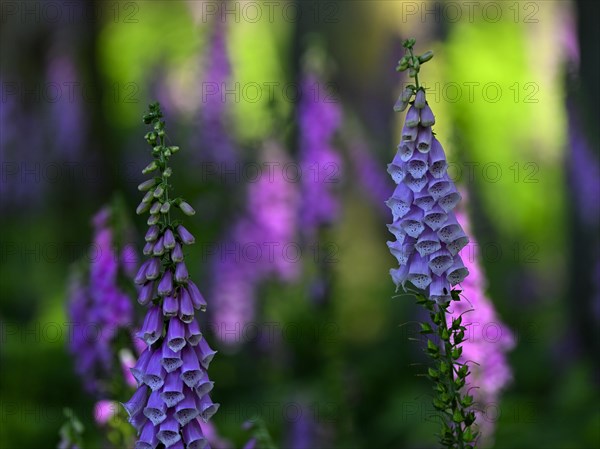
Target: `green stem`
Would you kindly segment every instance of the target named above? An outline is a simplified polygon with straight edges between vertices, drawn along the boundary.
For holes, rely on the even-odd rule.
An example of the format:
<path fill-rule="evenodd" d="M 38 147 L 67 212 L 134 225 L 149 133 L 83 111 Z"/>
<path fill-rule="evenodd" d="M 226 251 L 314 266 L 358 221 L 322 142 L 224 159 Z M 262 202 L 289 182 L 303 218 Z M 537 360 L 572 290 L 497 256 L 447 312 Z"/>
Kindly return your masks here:
<path fill-rule="evenodd" d="M 448 387 L 452 397 L 452 410 L 460 409 L 460 402 L 459 404 L 460 394 L 455 388 L 454 365 L 454 361 L 452 357 L 452 344 L 449 340 L 444 342 L 444 355 L 445 361 L 448 365 L 449 369 L 449 378 Z M 456 434 L 458 446 L 459 449 L 464 449 L 463 432 L 462 423 L 455 423 L 454 427 Z M 438 306 L 441 319 L 441 324 L 439 325 L 444 332 L 444 330 L 450 334 L 450 330 L 448 328 L 446 318 L 446 306 Z"/>
<path fill-rule="evenodd" d="M 420 86 L 419 84 L 418 73 L 418 69 L 415 69 L 415 73 L 416 72 L 414 77 L 417 90 L 418 90 Z M 410 54 L 411 58 L 411 60 L 414 56 L 413 52 L 412 47 L 408 47 L 409 54 Z"/>

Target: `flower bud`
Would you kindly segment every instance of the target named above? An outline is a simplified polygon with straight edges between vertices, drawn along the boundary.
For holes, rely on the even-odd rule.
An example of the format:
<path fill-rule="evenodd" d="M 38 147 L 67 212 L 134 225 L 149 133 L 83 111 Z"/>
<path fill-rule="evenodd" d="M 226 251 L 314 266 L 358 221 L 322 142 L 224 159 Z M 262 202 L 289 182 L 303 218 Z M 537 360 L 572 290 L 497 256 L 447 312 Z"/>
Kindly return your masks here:
<path fill-rule="evenodd" d="M 145 181 L 138 185 L 138 190 L 141 191 L 146 191 L 150 189 L 156 184 L 156 180 L 153 178 L 146 181 Z"/>
<path fill-rule="evenodd" d="M 180 204 L 179 202 L 179 207 L 184 214 L 190 216 L 191 216 L 195 215 L 195 211 L 187 202 L 183 201 Z"/>

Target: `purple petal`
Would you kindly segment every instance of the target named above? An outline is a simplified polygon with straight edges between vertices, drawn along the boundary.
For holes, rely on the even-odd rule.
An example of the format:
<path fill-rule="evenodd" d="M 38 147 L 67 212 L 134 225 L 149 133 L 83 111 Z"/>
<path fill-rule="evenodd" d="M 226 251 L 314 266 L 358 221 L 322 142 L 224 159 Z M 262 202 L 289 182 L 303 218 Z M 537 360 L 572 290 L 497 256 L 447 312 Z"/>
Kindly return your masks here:
<path fill-rule="evenodd" d="M 186 339 L 189 344 L 193 346 L 196 346 L 202 338 L 202 334 L 199 327 L 198 321 L 194 318 L 186 327 Z"/>
<path fill-rule="evenodd" d="M 169 373 L 173 372 L 183 364 L 180 353 L 172 350 L 169 346 L 166 340 L 162 343 L 162 356 L 161 363 L 165 369 L 166 372 Z"/>
<path fill-rule="evenodd" d="M 193 244 L 195 242 L 195 238 L 193 236 L 184 226 L 180 225 L 177 228 L 177 232 L 181 240 L 184 244 L 189 245 Z"/>
<path fill-rule="evenodd" d="M 196 284 L 192 281 L 188 281 L 187 290 L 190 296 L 192 303 L 196 309 L 198 309 L 205 312 L 207 304 L 203 296 L 200 292 Z"/>
<path fill-rule="evenodd" d="M 420 119 L 421 125 L 426 127 L 430 127 L 435 124 L 435 118 L 433 113 L 430 107 L 427 104 L 421 109 L 420 114 Z"/>
<path fill-rule="evenodd" d="M 202 376 L 202 372 L 201 372 L 197 354 L 191 346 L 187 346 L 182 349 L 182 355 L 183 365 L 181 369 L 181 377 L 183 381 L 188 387 L 192 388 L 197 385 Z"/>
<path fill-rule="evenodd" d="M 164 447 L 169 447 L 178 442 L 181 438 L 179 431 L 179 424 L 173 415 L 173 411 L 170 411 L 165 421 L 160 425 L 159 430 L 157 434 L 157 438 L 166 446 Z"/>
<path fill-rule="evenodd" d="M 196 395 L 190 390 L 186 387 L 184 387 L 184 399 L 178 403 L 175 407 L 175 412 L 174 416 L 180 424 L 183 427 L 198 416 L 200 412 L 196 407 Z"/>
<path fill-rule="evenodd" d="M 444 304 L 448 303 L 451 299 L 450 289 L 450 285 L 446 279 L 443 277 L 437 276 L 433 276 L 432 284 L 430 284 L 430 298 L 440 304 Z"/>
<path fill-rule="evenodd" d="M 208 445 L 208 441 L 205 438 L 202 432 L 200 425 L 197 420 L 193 420 L 186 425 L 182 430 L 183 435 L 183 439 L 188 449 L 203 449 Z"/>
<path fill-rule="evenodd" d="M 184 398 L 183 389 L 183 382 L 180 376 L 180 372 L 172 372 L 167 375 L 165 382 L 160 394 L 162 399 L 169 408 L 173 407 L 178 403 Z"/>
<path fill-rule="evenodd" d="M 168 326 L 167 337 L 167 342 L 169 346 L 173 351 L 178 352 L 182 350 L 186 344 L 185 335 L 185 327 L 183 323 L 177 318 L 172 318 L 169 322 Z"/>
<path fill-rule="evenodd" d="M 181 245 L 177 242 L 171 254 L 171 258 L 173 262 L 181 262 L 184 260 L 183 251 Z"/>
<path fill-rule="evenodd" d="M 444 249 L 440 249 L 434 253 L 429 256 L 429 266 L 431 270 L 435 275 L 440 276 L 453 264 L 453 260 L 452 256 L 448 251 Z"/>
<path fill-rule="evenodd" d="M 416 287 L 420 289 L 424 289 L 430 284 L 432 280 L 430 275 L 430 271 L 427 260 L 422 257 L 417 253 L 414 253 L 411 258 L 409 262 L 409 272 L 407 278 L 407 280 L 411 282 Z"/>
<path fill-rule="evenodd" d="M 143 377 L 143 382 L 147 385 L 154 391 L 160 388 L 164 383 L 165 372 L 161 363 L 162 355 L 160 350 L 154 350 L 149 362 L 144 376 Z"/>
<path fill-rule="evenodd" d="M 138 297 L 138 301 L 141 305 L 145 305 L 147 304 L 152 300 L 154 291 L 154 281 L 149 281 L 144 284 L 140 290 Z"/>
<path fill-rule="evenodd" d="M 165 404 L 161 398 L 158 390 L 151 392 L 146 408 L 145 406 L 144 410 L 144 414 L 155 426 L 163 422 L 166 418 L 166 412 L 167 408 Z"/>
<path fill-rule="evenodd" d="M 419 123 L 419 110 L 413 106 L 411 106 L 407 112 L 406 116 L 405 121 L 406 126 L 411 128 L 416 127 Z"/>
<path fill-rule="evenodd" d="M 214 357 L 217 352 L 210 347 L 205 339 L 201 339 L 201 340 L 196 348 L 196 351 L 201 364 L 205 369 L 208 369 L 210 363 Z"/>
<path fill-rule="evenodd" d="M 168 249 L 172 249 L 175 247 L 176 243 L 174 235 L 171 229 L 169 228 L 165 230 L 164 237 L 164 247 Z"/>
<path fill-rule="evenodd" d="M 431 128 L 427 127 L 419 127 L 418 134 L 416 140 L 416 147 L 418 151 L 422 153 L 426 153 L 430 150 L 432 141 L 432 133 Z"/>
<path fill-rule="evenodd" d="M 125 409 L 130 417 L 131 417 L 139 413 L 143 408 L 146 403 L 148 388 L 146 385 L 141 385 L 136 391 L 128 402 L 122 404 Z"/>
<path fill-rule="evenodd" d="M 173 288 L 173 278 L 171 270 L 167 269 L 163 275 L 160 282 L 158 286 L 158 296 L 167 296 L 172 292 Z"/>
<path fill-rule="evenodd" d="M 189 276 L 187 268 L 184 262 L 180 262 L 176 264 L 175 275 L 175 281 L 179 283 L 182 283 L 186 282 Z"/>

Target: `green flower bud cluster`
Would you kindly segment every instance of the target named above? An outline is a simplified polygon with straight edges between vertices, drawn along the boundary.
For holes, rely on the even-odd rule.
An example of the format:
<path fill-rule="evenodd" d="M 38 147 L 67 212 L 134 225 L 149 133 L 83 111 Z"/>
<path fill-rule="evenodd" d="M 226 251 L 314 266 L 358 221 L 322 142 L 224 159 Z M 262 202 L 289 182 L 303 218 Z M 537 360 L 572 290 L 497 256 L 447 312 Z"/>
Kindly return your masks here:
<path fill-rule="evenodd" d="M 172 207 L 177 207 L 186 215 L 190 216 L 195 214 L 195 210 L 185 201 L 181 198 L 169 199 L 169 192 L 172 188 L 168 181 L 172 174 L 172 169 L 168 166 L 169 158 L 180 150 L 179 146 L 166 146 L 165 141 L 166 136 L 165 125 L 159 103 L 152 103 L 143 118 L 144 123 L 152 126 L 152 130 L 145 135 L 145 139 L 152 149 L 151 153 L 154 159 L 141 171 L 145 175 L 157 172 L 155 177 L 143 182 L 138 186 L 138 190 L 146 193 L 136 210 L 137 215 L 150 211 L 150 216 L 147 222 L 149 226 L 159 223 L 162 217 L 164 226 L 170 226 L 170 212 Z"/>
<path fill-rule="evenodd" d="M 419 84 L 418 75 L 422 64 L 432 59 L 433 55 L 433 51 L 428 51 L 417 57 L 413 52 L 413 48 L 416 42 L 414 38 L 404 40 L 403 45 L 405 49 L 405 55 L 400 59 L 396 68 L 396 71 L 403 71 L 408 70 L 409 77 L 414 78 L 415 80 L 415 84 L 408 85 L 403 91 L 394 106 L 394 110 L 397 112 L 404 111 L 412 99 L 413 95 L 416 95 L 419 91 L 424 89 Z"/>

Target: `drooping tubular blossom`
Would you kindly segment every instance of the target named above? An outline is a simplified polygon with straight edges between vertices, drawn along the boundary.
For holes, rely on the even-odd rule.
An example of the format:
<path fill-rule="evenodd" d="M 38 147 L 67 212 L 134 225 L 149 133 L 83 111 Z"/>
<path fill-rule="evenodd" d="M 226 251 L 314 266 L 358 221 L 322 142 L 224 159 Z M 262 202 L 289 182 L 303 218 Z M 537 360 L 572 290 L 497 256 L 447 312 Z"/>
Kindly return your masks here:
<path fill-rule="evenodd" d="M 177 209 L 187 216 L 193 213 L 191 206 L 180 198 L 171 199 L 169 195 L 171 170 L 168 166 L 169 157 L 179 148 L 165 145 L 164 123 L 158 103 L 153 103 L 144 118 L 145 123 L 153 125 L 152 131 L 146 134 L 146 139 L 151 146 L 154 159 L 143 172 L 153 173 L 155 177 L 141 184 L 139 190 L 153 193 L 145 196 L 142 202 L 153 203 L 150 207 L 137 207 L 140 212 L 148 211 L 151 217 L 159 214 L 159 220 L 152 220 L 146 237 L 147 247 L 145 251 L 148 258 L 140 267 L 135 279 L 140 286 L 139 302 L 148 308 L 144 322 L 138 336 L 147 346 L 131 371 L 139 386 L 130 400 L 123 404 L 129 415 L 129 422 L 136 428 L 138 436 L 135 449 L 153 449 L 160 445 L 177 448 L 204 448 L 208 445 L 197 418 L 206 421 L 217 411 L 219 405 L 212 402 L 209 394 L 213 386 L 206 371 L 215 353 L 203 337 L 194 310 L 206 311 L 206 302 L 198 288 L 188 276 L 183 248 L 194 243 L 194 237 L 183 225 L 171 220 L 170 212 Z"/>
<path fill-rule="evenodd" d="M 446 315 L 448 326 L 452 326 L 452 320 L 458 318 L 462 313 L 462 323 L 467 326 L 467 337 L 462 344 L 462 354 L 457 362 L 463 363 L 474 361 L 478 363 L 469 363 L 470 374 L 463 389 L 474 397 L 476 421 L 480 432 L 482 445 L 490 445 L 492 441 L 496 417 L 489 416 L 490 407 L 497 407 L 500 393 L 510 382 L 513 377 L 505 354 L 514 347 L 515 342 L 512 332 L 498 317 L 491 299 L 485 293 L 487 287 L 485 276 L 480 265 L 478 247 L 474 241 L 461 250 L 460 254 L 470 274 L 461 284 L 463 300 L 453 302 L 450 311 L 453 313 Z M 467 215 L 457 211 L 457 220 L 471 236 Z"/>
<path fill-rule="evenodd" d="M 80 272 L 73 274 L 70 285 L 68 314 L 73 326 L 73 333 L 68 347 L 75 360 L 75 369 L 84 381 L 84 386 L 89 393 L 100 394 L 104 392 L 113 363 L 113 352 L 111 346 L 120 329 L 124 329 L 131 323 L 133 312 L 131 299 L 118 284 L 119 273 L 128 274 L 127 259 L 120 257 L 114 246 L 113 231 L 110 225 L 111 210 L 104 208 L 94 217 L 93 222 L 95 231 L 94 240 L 89 256 L 90 260 L 89 273 L 86 277 Z M 89 332 L 93 328 L 97 332 Z"/>
<path fill-rule="evenodd" d="M 393 223 L 387 226 L 397 240 L 387 242 L 390 251 L 397 259 L 400 267 L 389 271 L 396 286 L 405 288 L 408 281 L 436 302 L 445 303 L 451 300 L 451 288 L 462 281 L 469 274 L 458 252 L 468 244 L 468 238 L 455 216 L 453 211 L 461 197 L 447 172 L 447 162 L 443 148 L 433 133 L 431 127 L 436 121 L 426 100 L 425 91 L 420 87 L 416 92 L 414 103 L 409 108 L 397 153 L 387 170 L 397 185 L 392 196 L 386 203 L 393 213 Z"/>
<path fill-rule="evenodd" d="M 307 73 L 302 81 L 302 96 L 298 108 L 300 143 L 299 148 L 300 166 L 302 173 L 301 182 L 302 200 L 300 210 L 300 222 L 304 233 L 310 235 L 321 226 L 331 224 L 339 214 L 339 203 L 335 195 L 334 188 L 340 182 L 341 158 L 331 142 L 334 135 L 341 122 L 341 112 L 338 104 L 327 97 L 323 92 L 323 84 L 320 78 L 312 73 Z"/>

